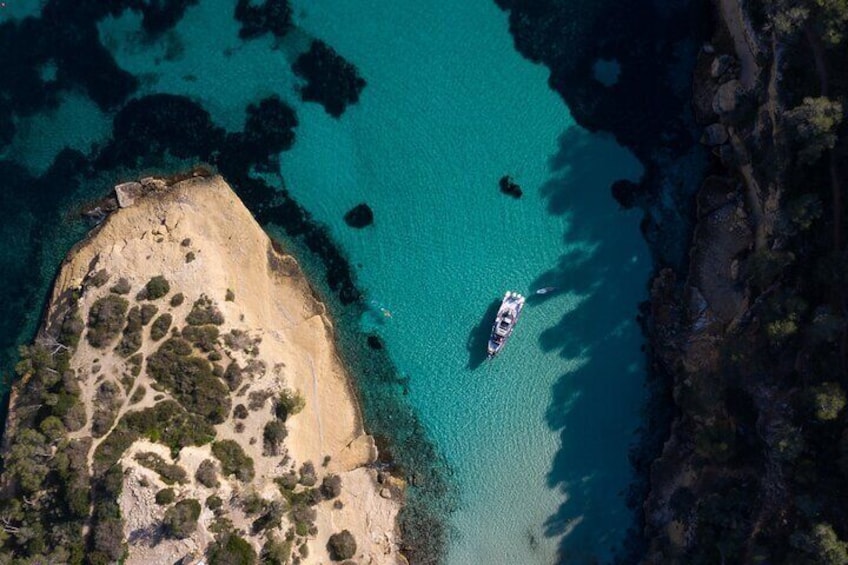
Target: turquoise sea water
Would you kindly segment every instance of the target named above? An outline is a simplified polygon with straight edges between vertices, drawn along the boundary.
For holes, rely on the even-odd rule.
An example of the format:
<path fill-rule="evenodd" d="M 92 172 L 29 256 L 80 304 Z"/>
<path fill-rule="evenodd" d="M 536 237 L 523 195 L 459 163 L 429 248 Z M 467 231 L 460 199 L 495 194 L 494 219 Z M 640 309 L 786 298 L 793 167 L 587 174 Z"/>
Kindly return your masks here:
<path fill-rule="evenodd" d="M 239 40 L 231 2 L 207 0 L 189 9 L 176 28 L 153 42 L 142 37 L 139 17 L 130 13 L 100 22 L 100 37 L 120 66 L 141 79 L 140 95 L 165 91 L 199 99 L 217 123 L 234 132 L 242 127 L 245 105 L 276 93 L 296 109 L 300 123 L 294 148 L 280 156 L 281 175 L 293 196 L 329 229 L 352 263 L 372 309 L 360 322 L 362 330 L 379 332 L 397 369 L 409 377 L 408 399 L 451 468 L 459 495 L 459 509 L 451 518 L 450 565 L 549 563 L 607 561 L 633 519 L 623 500 L 632 474 L 626 456 L 638 425 L 644 375 L 642 341 L 635 319 L 649 271 L 649 255 L 638 229 L 639 214 L 620 210 L 610 195 L 609 185 L 620 178 L 639 179 L 639 162 L 605 136 L 590 134 L 575 125 L 561 99 L 547 87 L 547 70 L 522 58 L 513 48 L 506 17 L 490 0 L 395 2 L 327 0 L 294 2 L 296 29 L 279 45 L 269 36 L 247 42 Z M 70 93 L 54 114 L 28 119 L 7 154 L 39 174 L 65 144 L 86 151 L 108 134 L 108 118 L 87 101 Z M 328 116 L 319 105 L 300 102 L 290 64 L 315 36 L 324 40 L 355 65 L 369 84 L 339 120 Z M 497 360 L 482 362 L 493 303 L 508 289 L 528 293 L 550 285 L 557 291 L 530 299 L 514 336 Z M 375 213 L 375 225 L 358 231 L 343 223 L 343 213 L 364 201 Z M 507 173 L 522 187 L 525 196 L 517 200 L 498 192 L 498 179 Z"/>

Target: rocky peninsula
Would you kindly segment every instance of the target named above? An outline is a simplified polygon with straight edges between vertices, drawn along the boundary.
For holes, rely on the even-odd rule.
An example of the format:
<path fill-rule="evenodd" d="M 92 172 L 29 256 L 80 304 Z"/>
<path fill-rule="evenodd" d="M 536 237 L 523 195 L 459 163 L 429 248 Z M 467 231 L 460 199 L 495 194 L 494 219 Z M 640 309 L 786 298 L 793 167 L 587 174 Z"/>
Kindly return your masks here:
<path fill-rule="evenodd" d="M 378 454 L 372 438 L 365 433 L 352 384 L 335 350 L 333 326 L 295 260 L 268 237 L 221 176 L 196 176 L 180 180 L 148 178 L 115 187 L 119 207 L 70 253 L 61 267 L 37 340 L 22 352 L 6 429 L 0 512 L 2 553 L 17 558 L 48 562 L 207 563 L 320 563 L 351 560 L 360 563 L 401 563 L 396 520 L 404 493 L 404 482 L 371 468 Z"/>

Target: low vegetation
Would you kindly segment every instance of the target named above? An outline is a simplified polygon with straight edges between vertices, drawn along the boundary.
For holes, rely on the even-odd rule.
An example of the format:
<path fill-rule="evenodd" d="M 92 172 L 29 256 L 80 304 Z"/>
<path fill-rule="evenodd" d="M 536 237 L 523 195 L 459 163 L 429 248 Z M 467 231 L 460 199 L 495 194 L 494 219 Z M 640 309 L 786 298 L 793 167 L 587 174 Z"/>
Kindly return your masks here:
<path fill-rule="evenodd" d="M 170 285 L 168 280 L 161 274 L 150 279 L 146 284 L 144 288 L 144 298 L 148 300 L 156 300 L 165 296 L 170 292 Z"/>
<path fill-rule="evenodd" d="M 119 335 L 124 325 L 125 318 L 129 305 L 125 298 L 111 294 L 95 300 L 90 309 L 88 316 L 88 330 L 86 336 L 89 343 L 94 347 L 100 348 L 110 345 Z"/>
<path fill-rule="evenodd" d="M 215 325 L 220 325 L 224 323 L 224 318 L 221 312 L 210 298 L 205 295 L 201 295 L 199 299 L 195 301 L 189 314 L 186 319 L 187 324 L 195 326 L 201 326 L 210 324 Z"/>
<path fill-rule="evenodd" d="M 234 476 L 239 480 L 243 482 L 250 482 L 254 476 L 254 462 L 252 458 L 246 455 L 240 444 L 232 440 L 221 440 L 213 443 L 212 448 L 212 453 L 221 462 L 222 473 L 226 476 Z"/>
<path fill-rule="evenodd" d="M 230 396 L 226 386 L 213 374 L 211 364 L 205 359 L 192 355 L 192 348 L 190 343 L 179 337 L 171 337 L 163 343 L 157 351 L 148 358 L 147 365 L 148 374 L 159 384 L 164 387 L 190 412 L 204 416 L 213 424 L 222 423 L 229 414 L 231 406 Z"/>
<path fill-rule="evenodd" d="M 332 560 L 337 561 L 343 561 L 347 559 L 351 559 L 356 553 L 357 546 L 353 535 L 347 530 L 342 530 L 341 532 L 331 535 L 327 544 L 327 549 Z"/>
<path fill-rule="evenodd" d="M 164 483 L 169 485 L 178 484 L 185 484 L 187 481 L 187 473 L 183 468 L 175 464 L 169 464 L 159 455 L 153 452 L 139 452 L 133 457 L 137 462 L 143 466 L 156 472 Z"/>
<path fill-rule="evenodd" d="M 178 502 L 173 506 L 166 510 L 163 520 L 163 524 L 166 534 L 170 537 L 177 539 L 183 539 L 189 537 L 196 531 L 198 519 L 201 511 L 201 505 L 197 500 L 191 499 L 186 499 Z"/>

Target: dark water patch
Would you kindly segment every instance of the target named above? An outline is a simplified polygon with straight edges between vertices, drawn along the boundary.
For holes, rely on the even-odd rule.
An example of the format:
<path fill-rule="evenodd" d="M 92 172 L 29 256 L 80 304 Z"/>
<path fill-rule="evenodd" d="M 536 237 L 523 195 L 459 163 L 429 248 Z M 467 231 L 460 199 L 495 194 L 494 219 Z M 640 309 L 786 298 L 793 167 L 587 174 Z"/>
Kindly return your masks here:
<path fill-rule="evenodd" d="M 497 5 L 510 13 L 510 28 L 517 50 L 532 61 L 544 63 L 551 71 L 549 85 L 564 98 L 576 122 L 591 131 L 610 131 L 619 143 L 631 149 L 646 168 L 639 193 L 645 196 L 634 203 L 647 210 L 645 230 L 656 261 L 660 264 L 684 268 L 690 232 L 691 196 L 697 188 L 700 170 L 705 165 L 706 155 L 696 142 L 698 136 L 690 107 L 691 89 L 690 76 L 695 61 L 694 52 L 708 36 L 710 16 L 709 3 L 702 0 L 687 0 L 683 2 L 565 2 L 525 0 L 496 0 Z M 595 66 L 599 60 L 617 60 L 620 72 L 615 83 L 606 86 L 595 77 Z M 686 167 L 673 167 L 673 161 L 682 158 L 690 160 Z"/>
<path fill-rule="evenodd" d="M 567 2 L 524 0 L 494 0 L 503 9 L 510 11 L 510 28 L 517 50 L 530 59 L 545 64 L 551 71 L 549 85 L 563 97 L 577 122 L 585 128 L 611 132 L 619 143 L 631 149 L 646 168 L 639 185 L 626 181 L 613 183 L 610 191 L 623 208 L 640 207 L 646 212 L 641 229 L 652 250 L 655 266 L 673 266 L 680 274 L 686 271 L 688 244 L 691 238 L 692 199 L 706 166 L 706 152 L 695 142 L 699 136 L 691 111 L 691 78 L 697 50 L 708 37 L 712 19 L 710 3 L 700 0 L 677 2 Z M 673 408 L 667 376 L 648 350 L 647 402 L 643 409 L 643 421 L 628 456 L 637 475 L 627 494 L 628 505 L 635 511 L 636 519 L 616 557 L 623 562 L 638 562 L 644 548 L 642 503 L 646 497 L 650 464 L 659 454 L 669 430 Z M 611 359 L 593 356 L 587 366 L 558 382 L 549 418 L 555 430 L 570 408 L 568 380 L 621 369 Z M 578 484 L 580 472 L 592 470 L 578 450 L 565 445 L 557 455 L 551 474 L 556 485 Z M 587 258 L 571 255 L 537 282 L 549 286 L 553 277 L 561 279 L 566 288 L 589 289 L 595 278 L 581 280 L 579 272 L 571 272 L 570 264 Z M 570 510 L 590 500 L 579 488 L 549 521 L 550 533 L 565 531 Z M 574 195 L 553 183 L 546 188 L 550 211 L 560 214 L 573 208 Z M 559 347 L 564 352 L 574 351 L 578 344 L 569 342 L 563 327 L 555 328 L 543 339 L 548 347 Z M 619 70 L 615 81 L 602 81 L 596 72 L 598 61 L 616 61 Z M 619 267 L 602 263 L 603 251 L 587 260 L 602 273 L 614 273 Z M 615 297 L 614 277 L 604 275 L 593 297 L 612 292 Z M 593 430 L 590 415 L 572 411 L 568 413 L 569 426 L 583 419 Z M 563 563 L 576 560 L 564 538 L 561 546 Z M 576 322 L 592 305 L 588 303 L 566 317 Z M 593 336 L 599 346 L 614 347 L 614 341 Z M 644 311 L 639 318 L 644 327 L 653 323 Z M 572 472 L 567 465 L 572 455 L 579 464 Z M 593 320 L 584 320 L 592 337 Z M 562 154 L 562 159 L 571 162 L 574 156 Z M 615 230 L 613 218 L 606 229 Z M 587 394 L 602 394 L 590 388 Z"/>
<path fill-rule="evenodd" d="M 242 24 L 239 31 L 239 37 L 243 39 L 252 39 L 260 37 L 266 33 L 270 33 L 278 38 L 284 37 L 292 27 L 292 10 L 287 0 L 266 0 L 260 4 L 255 4 L 248 0 L 238 0 L 235 9 L 234 18 Z"/>
<path fill-rule="evenodd" d="M 523 193 L 521 188 L 518 184 L 513 181 L 512 177 L 508 175 L 504 175 L 499 181 L 499 187 L 501 192 L 510 196 L 517 199 L 521 197 Z"/>
<path fill-rule="evenodd" d="M 496 299 L 491 302 L 482 316 L 479 323 L 470 330 L 466 345 L 469 357 L 467 367 L 472 370 L 477 368 L 487 359 L 487 350 L 488 340 L 491 334 L 492 329 L 492 325 L 499 309 L 501 301 Z"/>
<path fill-rule="evenodd" d="M 340 117 L 348 105 L 356 103 L 362 90 L 367 83 L 359 74 L 355 66 L 347 61 L 332 48 L 320 40 L 314 40 L 306 53 L 301 54 L 291 67 L 294 73 L 308 82 L 300 88 L 301 99 L 308 102 L 316 102 L 322 105 L 327 113 L 336 118 Z"/>
<path fill-rule="evenodd" d="M 344 216 L 345 223 L 350 227 L 360 229 L 373 224 L 374 219 L 372 209 L 365 203 L 360 203 L 348 211 Z"/>
<path fill-rule="evenodd" d="M 131 168 L 138 165 L 141 159 L 160 158 L 166 151 L 176 157 L 186 159 L 192 158 L 210 162 L 213 152 L 223 147 L 225 131 L 213 123 L 208 112 L 197 103 L 185 97 L 168 94 L 154 94 L 130 101 L 118 112 L 113 121 L 112 139 L 96 158 L 97 169 L 109 169 L 122 166 Z"/>
<path fill-rule="evenodd" d="M 595 188 L 609 185 L 608 172 L 596 165 L 606 157 L 589 154 L 593 150 L 581 137 L 587 134 L 571 128 L 560 138 L 560 152 L 550 162 L 553 179 L 541 188 L 550 214 L 568 216 L 569 222 L 563 243 L 586 242 L 590 249 L 573 246 L 571 251 L 562 255 L 557 264 L 532 282 L 532 288 L 553 288 L 550 294 L 529 296 L 530 304 L 541 301 L 551 294 L 567 292 L 584 298 L 540 335 L 542 350 L 556 352 L 565 359 L 586 359 L 577 369 L 561 376 L 554 384 L 546 418 L 549 427 L 560 433 L 561 446 L 555 455 L 548 476 L 548 486 L 567 495 L 557 511 L 545 521 L 545 536 L 560 538 L 559 558 L 562 563 L 590 562 L 600 556 L 586 554 L 586 546 L 603 547 L 597 540 L 609 539 L 608 552 L 621 548 L 627 527 L 635 522 L 635 512 L 627 508 L 627 478 L 610 478 L 610 472 L 620 473 L 623 459 L 635 437 L 636 429 L 629 433 L 621 427 L 621 414 L 632 410 L 633 400 L 643 394 L 644 368 L 634 363 L 634 356 L 618 353 L 631 351 L 639 328 L 635 318 L 633 286 L 622 281 L 639 281 L 647 269 L 633 260 L 639 248 L 633 243 L 634 230 L 630 220 L 626 229 L 617 228 L 621 213 L 608 203 L 609 192 Z M 623 492 L 609 492 L 609 480 L 622 484 Z M 595 540 L 587 544 L 589 535 Z"/>

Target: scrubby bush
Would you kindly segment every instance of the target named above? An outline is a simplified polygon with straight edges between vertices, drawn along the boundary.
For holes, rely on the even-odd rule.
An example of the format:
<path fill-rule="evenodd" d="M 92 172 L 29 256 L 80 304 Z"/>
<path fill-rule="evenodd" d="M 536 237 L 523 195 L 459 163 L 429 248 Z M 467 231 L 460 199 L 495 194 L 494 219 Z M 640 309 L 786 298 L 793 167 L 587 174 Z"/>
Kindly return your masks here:
<path fill-rule="evenodd" d="M 332 560 L 337 561 L 341 561 L 352 558 L 356 553 L 357 546 L 353 536 L 348 530 L 344 530 L 330 536 L 327 545 L 327 549 Z"/>
<path fill-rule="evenodd" d="M 221 535 L 214 543 L 209 546 L 207 555 L 209 560 L 210 565 L 255 565 L 257 558 L 256 553 L 250 543 L 232 532 L 228 532 Z"/>
<path fill-rule="evenodd" d="M 217 477 L 217 472 L 215 464 L 211 459 L 206 459 L 199 465 L 195 474 L 196 480 L 202 485 L 209 488 L 217 488 L 220 484 Z"/>
<path fill-rule="evenodd" d="M 279 454 L 280 446 L 287 436 L 287 430 L 284 422 L 275 419 L 266 423 L 263 430 L 263 455 L 268 456 L 275 456 Z"/>
<path fill-rule="evenodd" d="M 207 508 L 208 508 L 214 512 L 219 509 L 223 507 L 223 500 L 219 496 L 215 495 L 210 495 L 206 500 L 206 504 Z"/>
<path fill-rule="evenodd" d="M 156 318 L 151 327 L 151 339 L 157 341 L 164 338 L 170 328 L 172 321 L 172 315 L 169 313 L 165 313 Z"/>
<path fill-rule="evenodd" d="M 825 421 L 835 420 L 846 404 L 846 396 L 844 391 L 838 383 L 834 382 L 826 382 L 811 388 L 809 395 L 809 402 L 813 412 L 818 420 Z"/>
<path fill-rule="evenodd" d="M 236 442 L 232 440 L 221 440 L 213 443 L 212 447 L 212 451 L 215 456 L 221 463 L 222 471 L 225 476 L 233 475 L 239 480 L 243 482 L 248 482 L 252 480 L 254 476 L 254 462 L 252 458 L 246 455 L 241 446 Z"/>
<path fill-rule="evenodd" d="M 337 475 L 328 475 L 323 478 L 321 489 L 321 493 L 325 499 L 330 500 L 338 497 L 341 493 L 341 478 Z"/>
<path fill-rule="evenodd" d="M 184 301 L 184 296 L 182 293 L 178 293 L 174 295 L 173 295 L 170 301 L 170 305 L 173 307 L 177 307 L 181 305 Z"/>
<path fill-rule="evenodd" d="M 155 503 L 162 506 L 170 504 L 175 501 L 175 493 L 173 488 L 166 488 L 157 492 L 155 496 Z"/>
<path fill-rule="evenodd" d="M 192 355 L 191 345 L 183 339 L 176 337 L 171 337 L 153 354 L 148 358 L 147 367 L 149 375 L 158 383 L 167 388 L 188 411 L 203 415 L 214 425 L 223 422 L 229 414 L 231 401 L 227 388 L 212 372 L 211 364 L 206 360 Z"/>
<path fill-rule="evenodd" d="M 297 414 L 302 411 L 305 406 L 305 401 L 301 395 L 294 391 L 286 389 L 278 397 L 275 407 L 276 416 L 285 422 L 289 417 Z"/>
<path fill-rule="evenodd" d="M 105 269 L 101 269 L 86 279 L 85 284 L 87 286 L 92 286 L 98 288 L 102 287 L 103 285 L 107 283 L 110 277 L 109 273 Z"/>
<path fill-rule="evenodd" d="M 80 316 L 78 307 L 75 304 L 65 316 L 62 322 L 58 338 L 59 342 L 71 348 L 76 348 L 80 340 L 85 324 Z"/>
<path fill-rule="evenodd" d="M 142 342 L 142 319 L 141 310 L 138 306 L 134 306 L 129 312 L 127 316 L 127 323 L 124 329 L 122 338 L 115 351 L 123 357 L 128 357 L 140 349 Z"/>
<path fill-rule="evenodd" d="M 149 300 L 155 300 L 167 295 L 170 290 L 170 283 L 161 275 L 157 275 L 148 281 L 145 286 L 144 293 L 144 297 Z"/>
<path fill-rule="evenodd" d="M 216 325 L 220 325 L 224 323 L 224 318 L 220 311 L 211 299 L 205 295 L 202 295 L 194 304 L 186 320 L 189 325 L 200 326 L 209 324 Z"/>
<path fill-rule="evenodd" d="M 163 525 L 168 536 L 178 539 L 183 539 L 189 537 L 197 529 L 197 523 L 201 510 L 201 505 L 196 499 L 187 499 L 176 503 L 175 505 L 167 510 L 163 519 Z"/>
<path fill-rule="evenodd" d="M 140 320 L 142 325 L 147 325 L 153 318 L 157 314 L 158 310 L 157 306 L 153 304 L 145 304 L 141 306 L 140 316 Z"/>
<path fill-rule="evenodd" d="M 228 386 L 231 391 L 235 391 L 239 387 L 243 380 L 243 370 L 236 361 L 232 361 L 228 366 L 223 377 Z"/>
<path fill-rule="evenodd" d="M 159 455 L 153 452 L 140 452 L 135 455 L 134 459 L 143 466 L 156 472 L 165 483 L 170 485 L 176 483 L 185 484 L 187 481 L 187 473 L 183 468 L 175 464 L 169 464 Z"/>
<path fill-rule="evenodd" d="M 234 410 L 233 415 L 235 419 L 245 419 L 248 417 L 249 413 L 246 407 L 242 404 L 237 404 Z"/>
<path fill-rule="evenodd" d="M 115 340 L 123 327 L 125 318 L 129 304 L 127 300 L 115 295 L 107 295 L 96 300 L 91 307 L 88 314 L 88 331 L 86 336 L 90 344 L 94 347 L 105 347 Z"/>
<path fill-rule="evenodd" d="M 110 292 L 120 295 L 125 295 L 129 293 L 131 289 L 131 286 L 127 279 L 122 277 L 110 288 Z"/>
<path fill-rule="evenodd" d="M 315 485 L 317 481 L 317 477 L 314 465 L 311 461 L 305 461 L 301 466 L 299 471 L 300 475 L 299 483 L 303 485 L 310 487 Z"/>
<path fill-rule="evenodd" d="M 211 352 L 215 349 L 219 335 L 219 331 L 217 327 L 213 325 L 204 325 L 202 326 L 186 326 L 181 333 L 183 338 L 190 342 L 195 346 L 205 352 Z"/>
<path fill-rule="evenodd" d="M 234 291 L 228 288 L 226 291 L 225 297 L 225 301 L 229 301 L 231 302 L 235 300 L 235 296 Z"/>

